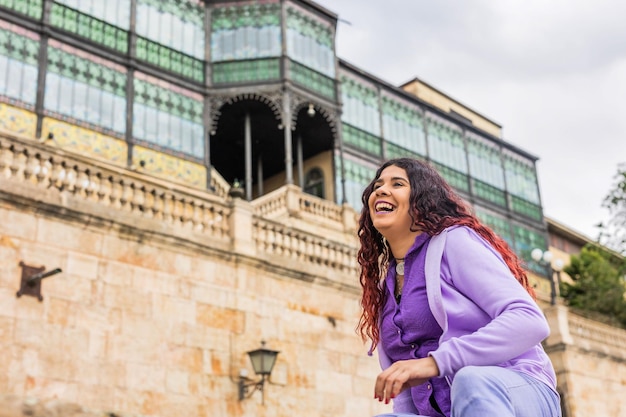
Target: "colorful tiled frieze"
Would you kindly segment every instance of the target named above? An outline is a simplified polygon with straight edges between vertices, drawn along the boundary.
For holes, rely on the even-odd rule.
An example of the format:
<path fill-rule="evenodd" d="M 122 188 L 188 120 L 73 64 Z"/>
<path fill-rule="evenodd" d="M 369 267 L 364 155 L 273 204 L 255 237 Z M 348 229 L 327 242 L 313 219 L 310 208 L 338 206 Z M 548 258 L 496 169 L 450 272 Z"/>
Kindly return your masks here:
<path fill-rule="evenodd" d="M 132 164 L 136 167 L 141 167 L 141 171 L 166 179 L 184 183 L 199 188 L 206 188 L 207 175 L 205 166 L 197 163 L 156 151 L 152 149 L 136 145 L 133 147 Z"/>
<path fill-rule="evenodd" d="M 0 129 L 8 131 L 25 136 L 34 138 L 36 130 L 37 117 L 35 113 L 9 105 L 4 103 L 0 103 Z"/>
<path fill-rule="evenodd" d="M 92 130 L 47 117 L 43 119 L 42 132 L 42 137 L 48 137 L 51 132 L 53 134 L 54 140 L 59 147 L 79 153 L 88 156 L 106 160 L 108 162 L 121 166 L 126 166 L 128 150 L 127 144 L 121 140 Z"/>

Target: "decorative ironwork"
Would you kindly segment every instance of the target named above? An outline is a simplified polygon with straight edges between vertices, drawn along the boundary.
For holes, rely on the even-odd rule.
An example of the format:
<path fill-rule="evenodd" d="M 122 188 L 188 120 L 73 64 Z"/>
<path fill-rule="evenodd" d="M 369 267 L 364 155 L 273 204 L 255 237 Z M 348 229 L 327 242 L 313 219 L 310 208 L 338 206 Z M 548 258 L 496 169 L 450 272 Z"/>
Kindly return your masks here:
<path fill-rule="evenodd" d="M 0 6 L 30 17 L 34 19 L 41 20 L 43 13 L 43 0 L 0 0 Z"/>
<path fill-rule="evenodd" d="M 342 130 L 344 144 L 363 150 L 371 154 L 378 156 L 382 156 L 381 139 L 364 131 L 363 131 L 345 123 Z"/>
<path fill-rule="evenodd" d="M 467 175 L 461 172 L 447 166 L 434 162 L 433 164 L 441 175 L 450 185 L 459 190 L 469 193 L 469 179 Z"/>
<path fill-rule="evenodd" d="M 273 4 L 249 4 L 231 7 L 220 7 L 213 9 L 211 16 L 212 20 L 211 25 L 212 32 L 211 37 L 211 58 L 213 62 L 239 60 L 246 60 L 273 57 L 279 57 L 282 51 L 281 30 L 281 19 L 280 6 L 277 2 Z"/>
<path fill-rule="evenodd" d="M 311 101 L 310 99 L 294 94 L 291 99 L 291 110 L 290 108 L 291 116 L 291 124 L 292 130 L 295 130 L 297 126 L 297 118 L 300 111 L 306 107 L 308 111 L 309 106 L 313 105 L 313 110 L 321 115 L 323 119 L 327 121 L 335 139 L 337 139 L 337 127 L 339 120 L 339 113 Z"/>
<path fill-rule="evenodd" d="M 471 178 L 473 194 L 478 197 L 491 202 L 497 205 L 502 207 L 506 207 L 506 193 L 502 190 L 495 187 L 487 183 L 474 178 Z"/>
<path fill-rule="evenodd" d="M 297 62 L 292 60 L 290 65 L 291 73 L 291 77 L 294 82 L 310 90 L 330 99 L 334 100 L 336 99 L 335 86 L 335 81 L 328 77 Z"/>
<path fill-rule="evenodd" d="M 232 84 L 248 82 L 280 80 L 280 62 L 279 58 L 272 58 L 270 59 L 265 59 L 238 61 L 222 62 L 212 64 L 212 78 L 213 84 Z"/>
<path fill-rule="evenodd" d="M 135 95 L 134 110 L 133 136 L 154 144 L 200 158 L 204 157 L 204 139 L 202 123 L 203 108 L 204 104 L 201 96 L 176 87 L 170 86 L 163 82 L 137 73 L 134 82 Z"/>
<path fill-rule="evenodd" d="M 128 32 L 115 26 L 63 5 L 53 2 L 50 14 L 50 24 L 56 27 L 79 36 L 106 47 L 124 53 L 128 52 Z"/>
<path fill-rule="evenodd" d="M 137 35 L 149 41 L 198 60 L 205 59 L 205 43 L 204 24 L 205 8 L 202 2 L 182 0 L 139 0 L 137 5 L 135 30 Z M 176 59 L 174 56 L 166 60 Z M 185 75 L 190 78 L 197 78 L 192 76 Z M 173 52 L 165 52 L 169 55 Z"/>
<path fill-rule="evenodd" d="M 275 117 L 279 125 L 283 125 L 283 113 L 282 108 L 283 104 L 282 94 L 283 94 L 281 90 L 270 90 L 268 91 L 261 91 L 249 92 L 232 95 L 217 95 L 209 98 L 210 106 L 210 112 L 209 116 L 210 120 L 210 134 L 215 135 L 217 130 L 217 126 L 221 112 L 221 108 L 226 104 L 231 104 L 243 100 L 252 100 L 261 102 L 269 106 Z"/>
<path fill-rule="evenodd" d="M 125 132 L 126 120 L 125 114 L 126 108 L 126 77 L 125 68 L 86 53 L 51 40 L 48 49 L 48 70 L 44 102 L 45 106 L 45 113 L 60 119 L 69 121 L 67 117 L 71 118 L 72 123 L 76 123 L 90 128 L 97 127 L 103 132 L 120 137 Z M 87 126 L 77 121 L 88 122 Z"/>
<path fill-rule="evenodd" d="M 38 72 L 38 60 L 39 40 L 36 34 L 21 30 L 20 34 L 4 29 L 0 25 L 0 56 L 7 57 L 0 60 L 0 101 L 6 101 L 12 104 L 16 104 L 33 111 L 36 101 L 36 92 Z"/>
<path fill-rule="evenodd" d="M 542 211 L 540 206 L 524 199 L 510 194 L 511 209 L 515 212 L 531 218 L 540 222 L 542 218 Z"/>
<path fill-rule="evenodd" d="M 152 41 L 138 35 L 136 45 L 136 57 L 148 63 L 198 82 L 203 83 L 205 78 L 204 73 L 204 61 L 198 59 Z"/>

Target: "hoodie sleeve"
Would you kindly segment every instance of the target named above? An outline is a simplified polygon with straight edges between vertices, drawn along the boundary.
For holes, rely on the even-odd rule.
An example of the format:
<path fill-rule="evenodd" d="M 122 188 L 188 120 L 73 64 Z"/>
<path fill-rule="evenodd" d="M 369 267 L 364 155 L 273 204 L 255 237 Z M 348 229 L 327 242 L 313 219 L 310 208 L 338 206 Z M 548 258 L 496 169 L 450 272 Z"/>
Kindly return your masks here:
<path fill-rule="evenodd" d="M 454 290 L 458 291 L 453 303 L 444 295 L 448 320 L 448 330 L 452 336 L 441 343 L 438 349 L 430 353 L 436 361 L 440 371 L 440 376 L 452 375 L 464 366 L 473 365 L 497 365 L 517 357 L 536 346 L 549 335 L 549 327 L 541 310 L 533 299 L 514 277 L 497 251 L 473 230 L 465 227 L 459 227 L 448 232 L 441 267 L 441 278 L 452 284 Z M 480 308 L 481 317 L 489 316 L 486 324 L 478 328 L 472 317 L 472 312 L 476 312 L 476 306 Z"/>

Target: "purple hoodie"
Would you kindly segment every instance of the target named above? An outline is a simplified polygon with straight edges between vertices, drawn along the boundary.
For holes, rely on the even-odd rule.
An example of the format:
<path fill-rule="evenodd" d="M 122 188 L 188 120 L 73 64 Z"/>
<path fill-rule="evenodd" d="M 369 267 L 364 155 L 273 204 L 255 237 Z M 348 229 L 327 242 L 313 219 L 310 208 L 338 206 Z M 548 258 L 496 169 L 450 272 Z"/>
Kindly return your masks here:
<path fill-rule="evenodd" d="M 536 303 L 514 277 L 498 252 L 472 229 L 464 226 L 454 226 L 431 238 L 427 249 L 425 265 L 426 286 L 430 310 L 443 331 L 438 348 L 428 354 L 436 360 L 442 377 L 451 383 L 457 371 L 466 366 L 499 366 L 527 374 L 544 383 L 556 391 L 556 377 L 551 362 L 540 343 L 549 335 L 549 327 L 541 310 Z M 404 390 L 394 401 L 394 412 L 415 412 L 409 390 Z M 379 343 L 379 360 L 383 370 L 392 364 Z"/>

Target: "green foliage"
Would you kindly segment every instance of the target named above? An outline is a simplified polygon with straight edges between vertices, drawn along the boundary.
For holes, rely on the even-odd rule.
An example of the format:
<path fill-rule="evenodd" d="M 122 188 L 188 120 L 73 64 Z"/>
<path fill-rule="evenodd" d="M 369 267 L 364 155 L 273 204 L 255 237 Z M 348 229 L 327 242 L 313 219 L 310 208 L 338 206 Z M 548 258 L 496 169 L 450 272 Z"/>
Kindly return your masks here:
<path fill-rule="evenodd" d="M 609 209 L 610 217 L 608 222 L 598 224 L 600 232 L 599 239 L 600 243 L 622 254 L 626 254 L 626 163 L 623 163 L 618 166 L 617 174 L 613 177 L 615 181 L 610 191 L 603 201 L 602 207 Z"/>
<path fill-rule="evenodd" d="M 595 246 L 586 245 L 579 255 L 573 255 L 570 260 L 570 265 L 563 270 L 573 278 L 573 284 L 561 283 L 561 295 L 565 300 L 566 304 L 574 308 L 591 314 L 594 318 L 598 318 L 597 312 L 604 317 L 608 323 L 626 328 L 626 306 L 624 277 L 625 267 L 623 259 L 618 260 L 607 252 Z"/>

